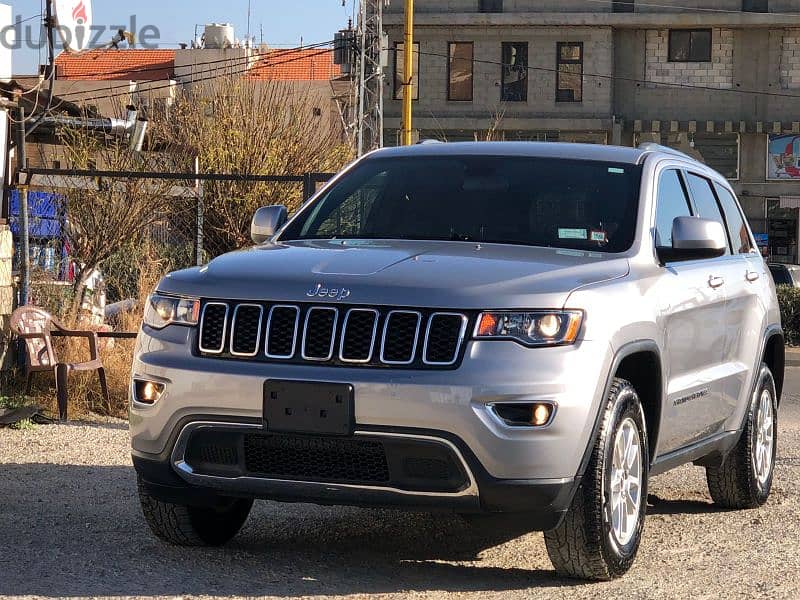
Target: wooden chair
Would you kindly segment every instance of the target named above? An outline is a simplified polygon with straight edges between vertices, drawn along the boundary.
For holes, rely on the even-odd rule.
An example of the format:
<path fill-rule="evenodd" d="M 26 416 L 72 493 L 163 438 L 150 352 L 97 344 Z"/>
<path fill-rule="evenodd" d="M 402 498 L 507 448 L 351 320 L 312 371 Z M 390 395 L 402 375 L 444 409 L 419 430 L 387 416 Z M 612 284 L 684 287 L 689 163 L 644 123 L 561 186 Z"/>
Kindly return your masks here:
<path fill-rule="evenodd" d="M 60 419 L 66 422 L 68 415 L 68 399 L 67 386 L 68 374 L 73 371 L 97 371 L 103 396 L 109 403 L 109 396 L 105 370 L 99 354 L 98 333 L 91 331 L 70 330 L 57 321 L 54 317 L 42 309 L 30 306 L 25 306 L 17 309 L 11 316 L 11 330 L 25 342 L 28 356 L 26 394 L 30 394 L 33 377 L 36 373 L 53 371 L 55 377 L 56 389 Z M 76 338 L 85 338 L 89 343 L 90 361 L 81 363 L 65 363 L 59 362 L 51 340 L 55 331 L 59 337 Z"/>

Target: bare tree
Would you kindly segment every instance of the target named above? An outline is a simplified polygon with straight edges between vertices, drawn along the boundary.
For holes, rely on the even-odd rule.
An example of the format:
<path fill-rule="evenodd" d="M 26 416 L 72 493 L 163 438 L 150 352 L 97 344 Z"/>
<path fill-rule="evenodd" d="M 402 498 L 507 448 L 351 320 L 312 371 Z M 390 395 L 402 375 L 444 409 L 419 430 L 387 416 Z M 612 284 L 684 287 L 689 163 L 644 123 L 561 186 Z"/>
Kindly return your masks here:
<path fill-rule="evenodd" d="M 315 108 L 331 100 L 307 84 L 279 81 L 257 81 L 245 78 L 221 78 L 199 84 L 179 97 L 168 113 L 168 117 L 154 121 L 154 136 L 170 155 L 184 162 L 175 166 L 183 170 L 191 169 L 191 161 L 198 156 L 202 172 L 250 175 L 301 175 L 307 172 L 339 170 L 351 157 L 351 149 L 345 144 L 337 122 L 323 118 Z M 301 204 L 301 188 L 296 184 L 255 182 L 207 182 L 204 187 L 205 219 L 205 237 L 208 248 L 215 254 L 242 247 L 249 243 L 249 226 L 252 215 L 258 207 L 273 204 L 286 204 L 291 212 Z"/>
<path fill-rule="evenodd" d="M 170 182 L 128 178 L 119 178 L 109 181 L 94 182 L 87 180 L 63 191 L 66 198 L 67 213 L 65 230 L 71 256 L 79 266 L 79 274 L 75 279 L 72 306 L 65 312 L 72 317 L 77 316 L 87 281 L 91 274 L 122 249 L 143 242 L 152 224 L 165 218 L 170 205 L 169 191 L 171 186 Z M 61 155 L 73 169 L 81 170 L 97 168 L 122 172 L 163 170 L 166 162 L 165 156 L 154 153 L 137 153 L 130 150 L 126 141 L 120 138 L 102 138 L 84 129 L 64 129 L 58 133 L 64 145 L 58 146 Z"/>

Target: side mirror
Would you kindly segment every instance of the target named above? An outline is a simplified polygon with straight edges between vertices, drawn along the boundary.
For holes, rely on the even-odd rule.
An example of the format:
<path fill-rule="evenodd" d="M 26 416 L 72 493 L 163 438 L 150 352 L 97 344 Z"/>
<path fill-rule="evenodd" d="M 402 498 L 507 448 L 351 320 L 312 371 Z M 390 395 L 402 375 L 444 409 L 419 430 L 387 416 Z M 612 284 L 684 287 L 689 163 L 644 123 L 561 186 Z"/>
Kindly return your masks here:
<path fill-rule="evenodd" d="M 257 244 L 262 244 L 271 238 L 288 220 L 288 212 L 286 207 L 282 205 L 266 206 L 258 209 L 254 215 L 251 226 L 251 239 Z"/>
<path fill-rule="evenodd" d="M 727 249 L 727 239 L 725 231 L 721 223 L 713 220 L 683 216 L 675 218 L 673 223 L 672 240 L 672 247 L 660 247 L 656 249 L 661 263 L 706 259 L 719 257 L 724 255 Z"/>

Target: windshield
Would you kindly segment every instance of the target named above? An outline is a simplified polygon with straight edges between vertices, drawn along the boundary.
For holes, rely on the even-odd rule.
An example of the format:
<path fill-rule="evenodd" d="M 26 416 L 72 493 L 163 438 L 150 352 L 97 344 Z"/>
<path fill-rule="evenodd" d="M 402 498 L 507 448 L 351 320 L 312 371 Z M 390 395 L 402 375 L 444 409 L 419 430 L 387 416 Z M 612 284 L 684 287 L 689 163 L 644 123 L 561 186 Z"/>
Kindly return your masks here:
<path fill-rule="evenodd" d="M 374 158 L 363 161 L 298 216 L 280 236 L 280 241 L 316 239 L 384 239 L 445 240 L 514 244 L 619 253 L 630 248 L 634 238 L 642 167 L 619 163 L 524 157 L 448 156 L 443 157 L 398 157 Z"/>

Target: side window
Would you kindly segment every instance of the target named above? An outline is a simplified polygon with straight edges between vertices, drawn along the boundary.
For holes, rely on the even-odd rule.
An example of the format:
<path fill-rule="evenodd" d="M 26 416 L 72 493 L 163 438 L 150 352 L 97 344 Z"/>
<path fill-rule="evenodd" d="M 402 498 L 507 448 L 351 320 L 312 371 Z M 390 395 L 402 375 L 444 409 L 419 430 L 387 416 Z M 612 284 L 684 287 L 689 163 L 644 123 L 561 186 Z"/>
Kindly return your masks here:
<path fill-rule="evenodd" d="M 657 197 L 656 220 L 656 247 L 672 247 L 672 231 L 674 219 L 681 216 L 691 216 L 688 200 L 680 174 L 677 170 L 668 170 L 663 172 L 660 178 Z"/>
<path fill-rule="evenodd" d="M 744 219 L 735 199 L 731 193 L 723 187 L 715 183 L 715 188 L 723 210 L 734 254 L 745 254 L 750 253 L 754 249 L 752 245 L 750 234 Z"/>
<path fill-rule="evenodd" d="M 709 180 L 703 177 L 690 173 L 688 173 L 688 180 L 694 202 L 698 212 L 698 216 L 705 219 L 714 220 L 725 226 L 725 222 L 723 218 L 715 195 Z M 730 249 L 725 253 L 730 255 Z"/>

